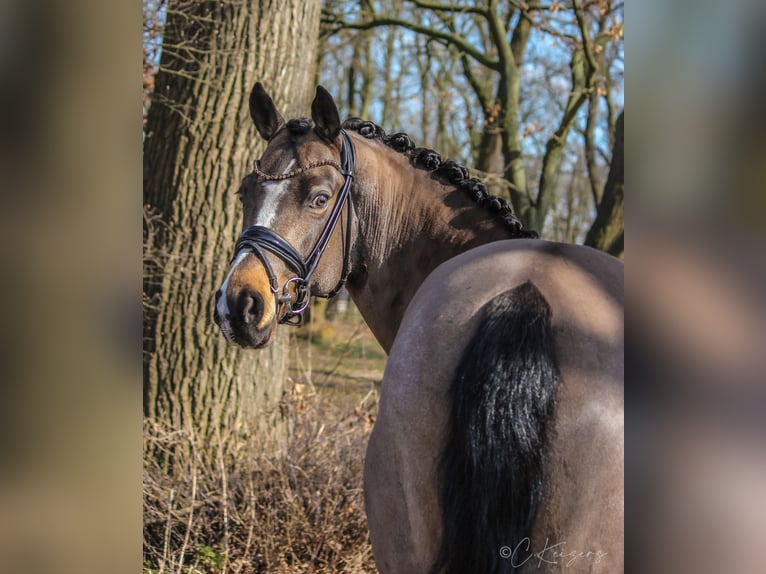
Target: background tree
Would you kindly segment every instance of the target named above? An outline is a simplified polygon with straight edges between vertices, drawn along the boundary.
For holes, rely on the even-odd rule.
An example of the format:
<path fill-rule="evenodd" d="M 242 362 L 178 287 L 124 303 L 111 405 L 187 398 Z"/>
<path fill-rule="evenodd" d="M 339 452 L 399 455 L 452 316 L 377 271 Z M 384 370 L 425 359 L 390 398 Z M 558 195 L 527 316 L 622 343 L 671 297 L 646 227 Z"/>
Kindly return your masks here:
<path fill-rule="evenodd" d="M 623 59 L 623 3 L 610 0 L 593 0 L 543 3 L 508 0 L 481 0 L 473 3 L 412 0 L 372 3 L 367 0 L 326 0 L 323 12 L 323 29 L 330 49 L 325 61 L 333 59 L 343 68 L 351 60 L 345 53 L 355 34 L 381 30 L 370 51 L 379 75 L 388 80 L 390 67 L 399 80 L 395 97 L 407 111 L 392 123 L 383 122 L 388 129 L 407 129 L 411 123 L 420 141 L 450 155 L 450 144 L 462 155 L 496 192 L 509 198 L 524 221 L 550 238 L 583 241 L 601 200 L 615 132 L 615 98 L 621 99 Z M 385 103 L 393 93 L 382 81 L 373 92 Z M 325 82 L 333 86 L 334 66 L 323 66 Z M 391 42 L 391 30 L 398 34 L 398 45 L 384 48 L 384 43 Z M 369 107 L 374 120 L 379 109 L 374 100 Z"/>
<path fill-rule="evenodd" d="M 283 335 L 267 350 L 257 353 L 240 351 L 225 343 L 211 319 L 213 293 L 227 271 L 228 257 L 242 222 L 235 190 L 264 146 L 248 117 L 248 94 L 256 80 L 263 81 L 285 115 L 305 115 L 312 94 L 320 9 L 319 0 L 283 0 L 277 3 L 264 0 L 203 2 L 194 0 L 167 0 L 160 61 L 146 121 L 144 147 L 145 260 L 144 281 L 144 413 L 149 425 L 169 432 L 189 432 L 196 442 L 220 453 L 228 436 L 241 438 L 257 427 L 272 427 L 278 419 L 285 375 L 285 343 Z M 232 449 L 243 441 L 232 441 Z"/>
<path fill-rule="evenodd" d="M 595 220 L 588 232 L 585 244 L 593 246 L 618 256 L 624 253 L 624 112 L 621 112 L 617 120 L 609 175 L 598 199 L 598 208 Z"/>

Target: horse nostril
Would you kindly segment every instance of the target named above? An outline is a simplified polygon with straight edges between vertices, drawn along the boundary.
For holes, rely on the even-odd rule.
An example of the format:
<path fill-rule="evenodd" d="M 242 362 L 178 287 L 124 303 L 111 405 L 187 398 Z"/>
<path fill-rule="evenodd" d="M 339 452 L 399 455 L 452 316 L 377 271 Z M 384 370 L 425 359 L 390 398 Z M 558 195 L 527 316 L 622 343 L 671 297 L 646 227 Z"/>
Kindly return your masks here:
<path fill-rule="evenodd" d="M 218 289 L 215 294 L 214 299 L 216 301 L 218 301 L 220 298 L 222 294 L 222 293 L 221 289 Z"/>
<path fill-rule="evenodd" d="M 255 291 L 246 290 L 239 294 L 237 305 L 237 310 L 240 317 L 245 324 L 257 323 L 263 315 L 263 298 Z"/>

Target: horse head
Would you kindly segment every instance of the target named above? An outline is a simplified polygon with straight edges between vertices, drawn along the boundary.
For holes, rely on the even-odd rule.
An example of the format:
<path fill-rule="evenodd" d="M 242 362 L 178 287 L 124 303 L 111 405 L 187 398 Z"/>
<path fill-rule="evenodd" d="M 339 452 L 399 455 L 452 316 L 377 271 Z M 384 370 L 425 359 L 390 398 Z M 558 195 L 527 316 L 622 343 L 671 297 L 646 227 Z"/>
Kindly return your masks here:
<path fill-rule="evenodd" d="M 277 323 L 299 324 L 312 295 L 326 297 L 334 295 L 344 285 L 350 270 L 353 208 L 350 197 L 355 157 L 353 142 L 341 128 L 338 110 L 332 96 L 319 85 L 311 107 L 312 117 L 285 121 L 263 86 L 259 82 L 252 90 L 249 101 L 251 117 L 259 133 L 268 143 L 265 151 L 251 173 L 245 177 L 238 192 L 243 207 L 243 230 L 236 244 L 230 270 L 216 295 L 214 318 L 227 340 L 245 347 L 261 347 L 268 343 Z"/>

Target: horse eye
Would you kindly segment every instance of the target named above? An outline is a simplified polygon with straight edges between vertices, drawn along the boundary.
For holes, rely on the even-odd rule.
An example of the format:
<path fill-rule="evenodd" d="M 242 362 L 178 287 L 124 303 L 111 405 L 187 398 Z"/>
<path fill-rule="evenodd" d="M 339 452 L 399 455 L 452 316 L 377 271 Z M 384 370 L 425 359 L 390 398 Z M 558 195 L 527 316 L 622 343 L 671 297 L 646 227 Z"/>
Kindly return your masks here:
<path fill-rule="evenodd" d="M 327 204 L 329 200 L 329 195 L 325 193 L 321 193 L 317 195 L 310 201 L 309 206 L 316 209 L 324 208 Z"/>

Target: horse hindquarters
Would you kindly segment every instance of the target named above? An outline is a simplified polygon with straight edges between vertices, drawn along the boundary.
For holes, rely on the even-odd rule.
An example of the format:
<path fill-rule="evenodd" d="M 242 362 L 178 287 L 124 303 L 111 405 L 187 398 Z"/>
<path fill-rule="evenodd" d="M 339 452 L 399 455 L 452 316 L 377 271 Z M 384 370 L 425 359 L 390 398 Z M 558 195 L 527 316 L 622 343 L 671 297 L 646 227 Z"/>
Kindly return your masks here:
<path fill-rule="evenodd" d="M 514 549 L 530 535 L 539 505 L 544 495 L 548 429 L 551 424 L 559 378 L 550 323 L 550 307 L 533 283 L 527 282 L 492 299 L 481 310 L 483 319 L 464 352 L 450 390 L 452 404 L 450 418 L 451 427 L 440 463 L 439 482 L 443 528 L 441 551 L 431 573 L 456 574 L 470 572 L 489 574 L 514 571 L 514 560 L 507 549 Z"/>

